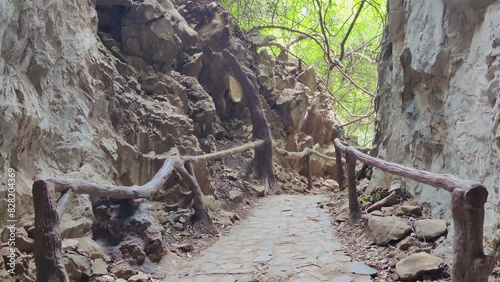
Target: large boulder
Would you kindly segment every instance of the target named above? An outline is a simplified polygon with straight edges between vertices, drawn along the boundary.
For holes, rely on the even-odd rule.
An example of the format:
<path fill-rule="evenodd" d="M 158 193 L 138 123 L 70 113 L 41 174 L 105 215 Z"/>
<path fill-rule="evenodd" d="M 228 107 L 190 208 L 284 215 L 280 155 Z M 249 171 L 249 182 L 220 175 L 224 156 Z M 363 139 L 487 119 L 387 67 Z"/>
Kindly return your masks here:
<path fill-rule="evenodd" d="M 309 105 L 309 101 L 308 97 L 305 92 L 297 89 L 292 89 L 288 88 L 283 90 L 276 100 L 276 108 L 279 115 L 285 126 L 285 128 L 288 132 L 292 132 L 297 131 L 301 129 L 304 123 L 306 117 L 307 111 Z"/>
<path fill-rule="evenodd" d="M 92 259 L 103 259 L 106 261 L 110 261 L 110 257 L 109 257 L 98 243 L 90 238 L 86 237 L 83 237 L 79 238 L 73 239 L 78 241 L 76 248 L 80 253 L 84 253 L 90 257 Z"/>
<path fill-rule="evenodd" d="M 297 80 L 306 85 L 312 91 L 310 92 L 314 92 L 317 90 L 318 86 L 317 77 L 316 79 L 315 69 L 311 66 L 306 69 L 301 73 L 298 75 Z"/>
<path fill-rule="evenodd" d="M 444 234 L 447 230 L 447 224 L 446 220 L 438 219 L 423 219 L 421 220 L 417 220 L 415 224 L 416 234 L 418 238 L 422 240 L 429 241 L 433 240 Z"/>
<path fill-rule="evenodd" d="M 332 109 L 332 101 L 327 94 L 322 94 L 318 93 L 315 97 L 311 99 L 310 106 L 307 117 L 302 127 L 302 131 L 313 138 L 314 142 L 319 144 L 330 143 L 337 134 L 339 128 L 340 122 Z"/>
<path fill-rule="evenodd" d="M 413 254 L 403 259 L 396 264 L 396 271 L 399 277 L 404 280 L 415 280 L 421 275 L 425 273 L 430 273 L 434 272 L 439 271 L 441 263 L 443 262 L 443 259 L 429 254 L 424 252 Z"/>
<path fill-rule="evenodd" d="M 173 63 L 175 57 L 182 48 L 196 43 L 198 37 L 196 31 L 190 28 L 177 11 L 171 2 L 167 0 L 158 1 L 152 0 L 146 0 L 137 3 L 124 12 L 121 22 L 121 34 L 123 49 L 126 53 L 135 56 L 140 57 L 148 62 L 160 63 L 169 66 Z"/>
<path fill-rule="evenodd" d="M 393 216 L 385 217 L 373 216 L 369 215 L 367 218 L 366 227 L 368 232 L 372 237 L 378 245 L 385 245 L 392 241 L 401 239 L 411 231 L 410 227 L 407 223 L 406 219 L 401 218 Z"/>

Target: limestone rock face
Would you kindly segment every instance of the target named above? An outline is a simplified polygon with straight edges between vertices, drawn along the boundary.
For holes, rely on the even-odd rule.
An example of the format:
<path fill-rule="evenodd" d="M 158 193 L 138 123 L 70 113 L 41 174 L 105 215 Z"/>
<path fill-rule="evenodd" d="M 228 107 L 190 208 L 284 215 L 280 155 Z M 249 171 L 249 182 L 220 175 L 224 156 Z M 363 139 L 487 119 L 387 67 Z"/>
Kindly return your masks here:
<path fill-rule="evenodd" d="M 137 3 L 124 11 L 121 22 L 121 36 L 124 51 L 128 54 L 139 57 L 149 62 L 162 63 L 168 66 L 172 64 L 175 57 L 182 47 L 186 47 L 197 42 L 197 33 L 191 29 L 177 11 L 171 2 L 167 0 L 160 1 L 150 0 L 146 0 Z"/>
<path fill-rule="evenodd" d="M 301 82 L 307 86 L 313 92 L 314 92 L 318 89 L 317 84 L 318 84 L 314 68 L 313 67 L 309 67 L 300 74 L 299 75 L 297 78 L 297 80 Z"/>
<path fill-rule="evenodd" d="M 21 226 L 33 224 L 33 202 L 31 186 L 36 175 L 79 178 L 95 182 L 128 185 L 141 185 L 150 180 L 161 166 L 164 159 L 172 154 L 202 154 L 197 137 L 210 134 L 215 112 L 213 101 L 196 80 L 184 82 L 174 73 L 160 73 L 157 69 L 169 68 L 181 49 L 197 42 L 196 32 L 189 27 L 169 1 L 141 1 L 131 6 L 131 1 L 97 1 L 96 7 L 80 1 L 51 2 L 43 1 L 33 2 L 8 1 L 0 3 L 0 135 L 0 171 L 12 168 L 16 171 L 16 215 Z M 62 219 L 60 227 L 63 239 L 90 236 L 95 221 L 92 203 L 87 195 L 76 195 Z M 153 261 L 159 261 L 164 253 L 162 229 L 153 230 L 149 227 L 149 244 L 129 242 L 124 244 L 123 253 L 136 253 Z M 193 166 L 204 194 L 213 194 L 207 165 L 202 162 Z M 74 257 L 66 260 L 71 275 L 77 280 L 90 267 L 84 258 Z M 165 204 L 174 206 L 187 198 L 176 188 L 168 190 L 173 194 L 165 200 Z M 30 240 L 25 239 L 18 244 L 23 250 L 30 251 Z M 0 226 L 6 226 L 6 213 L 0 213 Z M 153 217 L 143 225 L 157 226 Z M 4 172 L 0 177 L 0 183 L 7 183 Z M 166 183 L 166 188 L 173 186 L 172 179 Z M 146 24 L 151 19 L 154 23 L 150 25 Z M 4 206 L 5 196 L 0 204 Z"/>
<path fill-rule="evenodd" d="M 276 102 L 277 109 L 279 114 L 282 119 L 285 126 L 288 131 L 296 131 L 301 129 L 304 123 L 307 111 L 309 105 L 309 101 L 306 93 L 298 89 L 290 89 L 288 88 L 283 90 L 281 94 L 278 98 Z"/>
<path fill-rule="evenodd" d="M 409 1 L 389 0 L 388 25 L 382 47 L 379 69 L 379 87 L 376 102 L 377 116 L 376 151 L 380 158 L 436 173 L 450 173 L 462 178 L 480 181 L 489 191 L 485 220 L 485 233 L 490 233 L 497 222 L 500 208 L 499 196 L 500 146 L 498 135 L 500 131 L 500 21 L 500 3 L 495 1 Z M 443 216 L 450 222 L 450 196 L 448 192 L 404 179 L 404 188 L 419 201 L 430 203 L 432 214 Z M 374 170 L 371 186 L 388 185 L 394 177 Z"/>
<path fill-rule="evenodd" d="M 337 135 L 338 130 L 338 126 L 340 122 L 334 113 L 331 109 L 331 101 L 327 95 L 328 94 L 320 94 L 312 98 L 311 105 L 308 115 L 303 125 L 302 130 L 305 134 L 309 135 L 313 138 L 314 142 L 320 144 L 332 142 L 333 138 Z"/>
<path fill-rule="evenodd" d="M 37 1 L 0 1 L 0 137 L 0 171 L 16 170 L 16 214 L 19 226 L 33 225 L 33 201 L 31 186 L 37 176 L 77 178 L 104 184 L 141 185 L 149 181 L 162 165 L 165 158 L 175 154 L 192 155 L 203 154 L 199 141 L 221 139 L 229 132 L 221 124 L 233 118 L 249 125 L 243 92 L 219 51 L 228 46 L 245 68 L 259 78 L 264 109 L 269 116 L 279 116 L 286 123 L 290 131 L 282 134 L 283 123 L 274 126 L 277 138 L 295 148 L 329 145 L 335 126 L 335 114 L 309 102 L 311 91 L 315 84 L 310 70 L 305 80 L 309 87 L 297 81 L 295 74 L 260 62 L 254 45 L 244 40 L 227 13 L 218 6 L 210 9 L 211 17 L 195 9 L 205 9 L 210 5 L 187 5 L 177 11 L 170 0 L 134 0 L 58 1 L 41 0 Z M 135 225 L 116 216 L 122 207 L 138 204 L 133 201 L 100 201 L 85 195 L 75 195 L 61 221 L 62 239 L 89 237 L 98 230 L 114 240 L 115 251 L 119 258 L 133 255 L 134 263 L 160 261 L 167 249 L 163 244 L 164 230 L 150 214 L 145 203 L 127 212 L 143 211 L 144 216 L 128 217 L 140 223 Z M 153 200 L 160 199 L 165 208 L 188 205 L 193 197 L 177 185 L 175 173 Z M 92 264 L 88 259 L 75 255 L 64 260 L 74 280 L 86 275 Z M 196 162 L 193 167 L 204 195 L 214 194 L 206 162 Z M 302 131 L 308 113 L 316 115 L 310 122 L 322 125 L 319 131 Z M 74 241 L 66 241 L 65 250 L 83 248 Z M 31 251 L 31 239 L 22 237 L 24 250 Z M 6 225 L 7 213 L 0 213 L 0 228 Z M 316 170 L 319 175 L 328 170 L 326 164 L 320 164 Z M 258 196 L 265 194 L 261 186 L 253 188 Z M 4 172 L 0 177 L 0 186 L 8 182 Z M 96 257 L 108 261 L 106 255 L 96 251 Z M 321 119 L 318 110 L 325 111 L 326 119 Z M 0 199 L 0 206 L 7 206 L 4 197 Z M 271 93 L 286 94 L 273 97 L 265 96 Z M 298 170 L 299 164 L 285 162 Z M 144 244 L 136 238 L 143 238 L 149 242 Z M 328 138 L 320 139 L 324 131 Z M 96 240 L 100 244 L 106 240 Z"/>
<path fill-rule="evenodd" d="M 116 22 L 111 21 L 118 8 L 131 6 L 131 1 L 101 1 L 94 7 L 77 1 L 66 1 L 63 8 L 57 5 L 47 10 L 45 1 L 23 4 L 19 2 L 2 2 L 0 17 L 0 68 L 2 72 L 0 99 L 0 156 L 0 166 L 4 172 L 10 167 L 16 169 L 17 214 L 21 223 L 32 221 L 31 183 L 35 175 L 75 177 L 103 183 L 115 182 L 126 185 L 143 184 L 157 171 L 173 146 L 183 153 L 201 153 L 194 133 L 202 135 L 210 131 L 214 106 L 208 95 L 198 97 L 203 89 L 187 90 L 173 79 L 164 75 L 133 67 L 138 60 L 150 60 L 171 64 L 176 50 L 196 42 L 196 32 L 189 27 L 169 1 L 143 1 L 128 10 L 128 15 L 119 12 L 116 18 L 135 25 L 142 25 L 147 21 L 158 18 L 167 19 L 171 29 L 158 28 L 176 38 L 165 41 L 179 43 L 165 54 L 156 54 L 153 49 L 165 49 L 165 45 L 149 39 L 148 44 L 158 44 L 135 60 L 124 50 L 116 49 L 126 37 L 126 32 L 116 31 Z M 62 222 L 64 237 L 81 237 L 90 231 L 92 216 L 89 197 L 77 194 Z M 203 163 L 195 166 L 204 192 L 210 193 L 208 171 Z M 191 107 L 192 116 L 188 116 L 190 105 L 187 99 L 192 96 L 198 98 Z M 194 125 L 193 119 L 203 120 L 203 125 Z M 207 109 L 201 117 L 198 112 L 200 107 Z M 38 25 L 31 25 L 30 21 L 37 21 Z M 0 222 L 5 223 L 3 213 Z"/>

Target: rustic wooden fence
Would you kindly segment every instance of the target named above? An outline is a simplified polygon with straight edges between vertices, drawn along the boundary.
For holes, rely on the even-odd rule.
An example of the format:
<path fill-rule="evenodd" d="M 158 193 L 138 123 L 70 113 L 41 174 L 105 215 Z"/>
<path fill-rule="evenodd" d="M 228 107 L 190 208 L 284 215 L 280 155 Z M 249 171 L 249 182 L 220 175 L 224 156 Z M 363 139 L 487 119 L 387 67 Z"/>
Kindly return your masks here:
<path fill-rule="evenodd" d="M 79 179 L 67 178 L 40 178 L 34 182 L 32 187 L 35 210 L 35 258 L 37 281 L 42 282 L 67 282 L 69 279 L 64 267 L 62 252 L 62 242 L 59 227 L 60 221 L 71 199 L 74 194 L 87 194 L 97 197 L 108 197 L 114 199 L 124 199 L 151 198 L 166 182 L 174 170 L 179 174 L 183 182 L 191 189 L 194 196 L 193 203 L 194 215 L 196 228 L 205 233 L 213 233 L 215 228 L 204 203 L 201 189 L 198 184 L 191 165 L 192 162 L 213 160 L 248 150 L 255 149 L 265 145 L 265 141 L 258 140 L 227 150 L 196 156 L 182 156 L 176 155 L 166 158 L 160 170 L 145 185 L 126 187 L 128 186 L 105 185 Z M 63 193 L 56 202 L 55 197 L 55 192 Z"/>
<path fill-rule="evenodd" d="M 337 137 L 334 141 L 336 157 L 331 157 L 306 147 L 302 152 L 291 152 L 276 147 L 276 143 L 272 142 L 275 151 L 280 154 L 304 158 L 304 164 L 308 181 L 308 188 L 312 189 L 311 159 L 313 155 L 335 163 L 338 170 L 338 184 L 342 186 L 345 179 L 341 153 L 344 152 L 346 160 L 350 217 L 348 222 L 354 225 L 361 217 L 361 211 L 356 188 L 355 169 L 357 160 L 378 168 L 386 172 L 444 189 L 451 193 L 451 204 L 455 234 L 453 247 L 454 255 L 452 270 L 452 282 L 486 282 L 495 265 L 495 255 L 485 256 L 483 248 L 484 205 L 489 194 L 484 186 L 474 181 L 460 179 L 452 175 L 436 174 L 407 167 L 370 156 L 350 146 L 345 146 Z M 172 156 L 165 159 L 164 164 L 148 183 L 141 186 L 127 186 L 102 185 L 78 179 L 60 178 L 41 178 L 33 183 L 33 194 L 35 209 L 35 259 L 38 282 L 52 281 L 69 281 L 63 262 L 59 223 L 73 194 L 88 194 L 93 196 L 120 199 L 150 198 L 163 186 L 175 169 L 183 181 L 191 188 L 194 195 L 193 207 L 200 229 L 205 232 L 212 232 L 214 227 L 203 201 L 203 196 L 191 166 L 192 162 L 212 160 L 253 149 L 257 152 L 260 147 L 270 146 L 267 141 L 257 140 L 235 148 L 198 156 Z M 56 203 L 55 192 L 62 192 L 61 196 Z M 267 190 L 275 193 L 275 188 Z"/>
<path fill-rule="evenodd" d="M 361 212 L 356 190 L 355 173 L 356 159 L 389 173 L 393 174 L 443 189 L 451 193 L 451 205 L 454 227 L 452 282 L 487 282 L 495 266 L 495 254 L 486 256 L 483 249 L 484 206 L 488 196 L 488 190 L 481 184 L 471 180 L 463 180 L 450 174 L 437 174 L 403 166 L 395 163 L 382 160 L 363 153 L 351 147 L 345 146 L 337 137 L 334 141 L 338 174 L 338 182 L 341 186 L 344 180 L 344 175 L 342 167 L 341 152 L 345 153 L 347 167 L 349 210 L 351 223 L 355 222 L 361 218 Z"/>

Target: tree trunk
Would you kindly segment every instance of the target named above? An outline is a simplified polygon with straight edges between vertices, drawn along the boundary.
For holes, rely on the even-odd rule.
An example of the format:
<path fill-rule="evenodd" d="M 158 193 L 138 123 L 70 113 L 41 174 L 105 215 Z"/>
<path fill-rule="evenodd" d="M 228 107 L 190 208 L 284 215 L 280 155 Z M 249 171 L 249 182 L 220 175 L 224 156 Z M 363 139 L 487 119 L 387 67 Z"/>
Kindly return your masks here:
<path fill-rule="evenodd" d="M 61 236 L 59 229 L 59 225 L 60 219 L 57 211 L 57 207 L 55 199 L 55 193 L 53 189 L 48 187 L 47 183 L 41 179 L 33 183 L 32 189 L 35 213 L 35 259 L 37 279 L 38 282 L 65 282 L 69 281 L 63 261 Z"/>
<path fill-rule="evenodd" d="M 224 57 L 228 62 L 235 76 L 241 85 L 244 93 L 244 100 L 249 109 L 251 119 L 253 128 L 253 138 L 263 140 L 265 142 L 264 146 L 256 148 L 254 158 L 252 162 L 253 166 L 253 171 L 255 175 L 262 180 L 268 192 L 276 193 L 280 190 L 276 182 L 273 169 L 273 151 L 271 134 L 267 120 L 263 112 L 261 104 L 258 95 L 258 87 L 257 79 L 252 73 L 243 71 L 242 67 L 235 57 L 228 50 L 224 50 L 223 53 Z"/>

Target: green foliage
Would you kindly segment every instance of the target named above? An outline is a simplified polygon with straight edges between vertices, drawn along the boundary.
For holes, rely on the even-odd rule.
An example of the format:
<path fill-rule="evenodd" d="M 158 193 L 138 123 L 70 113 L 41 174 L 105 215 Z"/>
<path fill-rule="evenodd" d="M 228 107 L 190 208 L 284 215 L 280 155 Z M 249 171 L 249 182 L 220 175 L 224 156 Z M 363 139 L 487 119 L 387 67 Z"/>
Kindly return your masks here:
<path fill-rule="evenodd" d="M 347 123 L 373 110 L 373 97 L 363 92 L 375 93 L 377 85 L 377 62 L 380 44 L 386 16 L 386 0 L 359 1 L 347 0 L 342 1 L 324 0 L 221 0 L 222 4 L 227 8 L 236 19 L 243 30 L 249 30 L 256 27 L 264 34 L 276 36 L 276 42 L 289 47 L 289 57 L 295 56 L 303 60 L 305 64 L 314 66 L 320 77 L 322 77 L 337 100 L 332 99 L 332 104 L 342 122 Z M 375 114 L 346 126 L 347 133 L 357 137 L 360 145 L 365 146 L 371 143 L 374 135 L 374 129 L 373 125 Z M 326 55 L 328 48 L 330 57 L 338 60 L 341 53 L 341 45 L 358 10 L 363 2 L 363 7 L 345 43 L 345 56 L 341 61 L 342 65 L 341 69 L 350 79 L 345 77 L 339 70 L 334 69 L 329 73 L 331 62 Z M 277 56 L 281 50 L 275 47 L 270 47 L 271 51 Z"/>
<path fill-rule="evenodd" d="M 381 194 L 377 192 L 378 193 L 367 195 L 362 196 L 360 200 L 361 203 L 360 203 L 362 207 L 364 207 L 369 204 L 373 203 L 381 199 L 382 197 L 382 195 Z"/>

